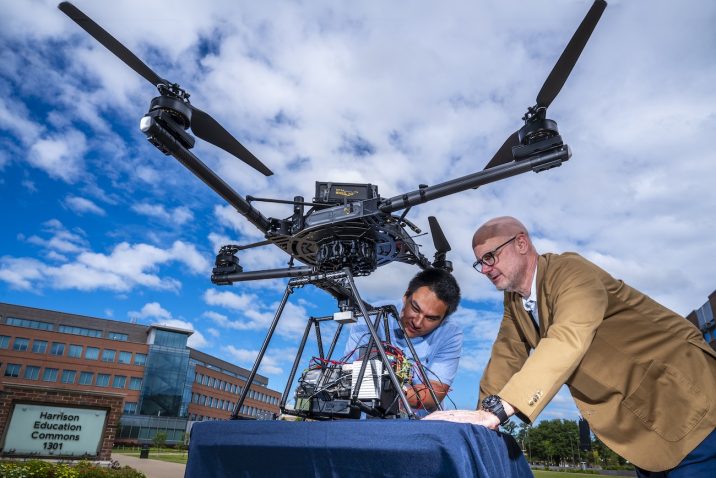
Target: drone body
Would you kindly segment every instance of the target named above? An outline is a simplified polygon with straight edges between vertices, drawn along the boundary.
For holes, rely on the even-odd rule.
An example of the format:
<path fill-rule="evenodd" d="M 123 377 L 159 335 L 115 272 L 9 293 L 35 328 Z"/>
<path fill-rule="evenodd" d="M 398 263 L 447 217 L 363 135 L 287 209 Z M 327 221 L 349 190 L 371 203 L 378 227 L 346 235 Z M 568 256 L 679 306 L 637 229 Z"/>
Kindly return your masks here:
<path fill-rule="evenodd" d="M 560 91 L 606 6 L 606 1 L 596 0 L 539 92 L 535 106 L 529 108 L 523 118 L 524 126 L 510 136 L 482 171 L 433 186 L 422 185 L 417 190 L 390 198 L 380 198 L 377 185 L 317 182 L 314 202 L 307 203 L 299 195 L 291 201 L 242 197 L 190 151 L 196 141 L 188 131 L 230 153 L 265 175 L 272 175 L 271 171 L 208 114 L 192 105 L 188 94 L 178 85 L 160 77 L 117 40 L 69 2 L 60 3 L 59 8 L 108 49 L 157 88 L 160 94 L 151 101 L 148 113 L 140 122 L 140 127 L 151 143 L 165 154 L 172 155 L 216 192 L 264 234 L 265 241 L 245 246 L 224 246 L 217 257 L 211 280 L 218 284 L 229 284 L 238 281 L 328 273 L 348 268 L 354 276 L 368 275 L 378 267 L 396 261 L 426 267 L 442 267 L 451 270 L 451 263 L 444 258 L 450 247 L 434 217 L 429 220 L 437 252 L 432 262 L 422 254 L 406 227 L 417 233 L 421 231 L 404 217 L 412 206 L 529 171 L 539 172 L 559 165 L 571 157 L 571 152 L 558 133 L 556 122 L 545 117 L 547 108 Z M 269 244 L 277 246 L 290 256 L 290 267 L 276 270 L 244 272 L 235 255 L 236 251 Z M 261 200 L 293 204 L 294 212 L 290 217 L 281 219 L 266 217 L 250 203 Z M 294 268 L 294 260 L 305 265 Z M 393 214 L 403 210 L 399 217 Z"/>

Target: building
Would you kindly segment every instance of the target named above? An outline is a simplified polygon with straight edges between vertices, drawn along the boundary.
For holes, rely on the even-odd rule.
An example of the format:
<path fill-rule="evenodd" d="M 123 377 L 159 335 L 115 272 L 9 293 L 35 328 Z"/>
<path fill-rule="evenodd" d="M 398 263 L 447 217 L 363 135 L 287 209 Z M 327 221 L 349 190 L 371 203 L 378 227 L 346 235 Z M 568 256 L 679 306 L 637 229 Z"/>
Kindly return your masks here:
<path fill-rule="evenodd" d="M 149 326 L 0 303 L 0 392 L 6 384 L 120 394 L 124 397 L 123 412 L 116 438 L 117 442 L 135 442 L 151 441 L 158 432 L 165 432 L 169 444 L 183 443 L 191 422 L 229 418 L 250 374 L 247 370 L 187 346 L 187 340 L 193 331 L 158 325 Z M 268 378 L 256 375 L 240 413 L 244 417 L 269 418 L 279 412 L 280 393 L 268 388 Z"/>
<path fill-rule="evenodd" d="M 698 327 L 707 342 L 716 350 L 716 323 L 714 319 L 714 310 L 716 310 L 716 290 L 708 296 L 708 301 L 702 305 L 702 306 L 688 314 L 686 318 L 691 322 Z"/>

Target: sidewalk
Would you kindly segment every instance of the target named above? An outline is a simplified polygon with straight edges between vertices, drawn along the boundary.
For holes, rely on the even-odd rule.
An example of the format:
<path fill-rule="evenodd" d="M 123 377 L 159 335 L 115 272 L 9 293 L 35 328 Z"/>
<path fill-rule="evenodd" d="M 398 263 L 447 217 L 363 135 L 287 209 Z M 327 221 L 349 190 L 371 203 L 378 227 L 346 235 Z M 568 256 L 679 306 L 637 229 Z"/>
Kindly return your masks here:
<path fill-rule="evenodd" d="M 136 457 L 119 454 L 113 454 L 111 458 L 118 461 L 122 466 L 126 465 L 139 471 L 145 474 L 147 478 L 180 478 L 184 477 L 185 469 L 186 465 L 182 464 L 172 463 L 150 459 L 141 459 Z"/>

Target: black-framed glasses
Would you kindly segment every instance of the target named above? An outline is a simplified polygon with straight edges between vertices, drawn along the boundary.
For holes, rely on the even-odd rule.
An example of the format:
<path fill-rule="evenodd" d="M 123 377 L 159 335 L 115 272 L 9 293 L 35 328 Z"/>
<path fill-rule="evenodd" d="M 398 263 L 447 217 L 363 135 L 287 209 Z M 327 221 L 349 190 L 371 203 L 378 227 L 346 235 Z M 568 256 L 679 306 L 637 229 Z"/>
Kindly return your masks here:
<path fill-rule="evenodd" d="M 482 255 L 481 259 L 477 260 L 473 264 L 473 268 L 477 271 L 481 273 L 483 272 L 483 268 L 485 265 L 492 266 L 496 263 L 498 252 L 499 250 L 511 242 L 516 239 L 519 234 L 514 236 L 502 244 L 498 246 L 494 249 Z"/>

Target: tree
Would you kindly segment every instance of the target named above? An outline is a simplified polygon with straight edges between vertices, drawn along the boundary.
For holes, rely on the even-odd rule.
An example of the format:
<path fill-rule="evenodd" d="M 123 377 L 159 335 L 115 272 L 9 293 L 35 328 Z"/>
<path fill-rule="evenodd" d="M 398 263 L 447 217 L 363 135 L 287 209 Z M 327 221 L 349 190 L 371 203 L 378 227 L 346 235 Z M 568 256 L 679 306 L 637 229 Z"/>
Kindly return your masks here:
<path fill-rule="evenodd" d="M 164 431 L 160 431 L 158 432 L 157 432 L 153 439 L 153 443 L 155 447 L 159 448 L 163 448 L 165 446 L 167 438 L 167 433 Z"/>

